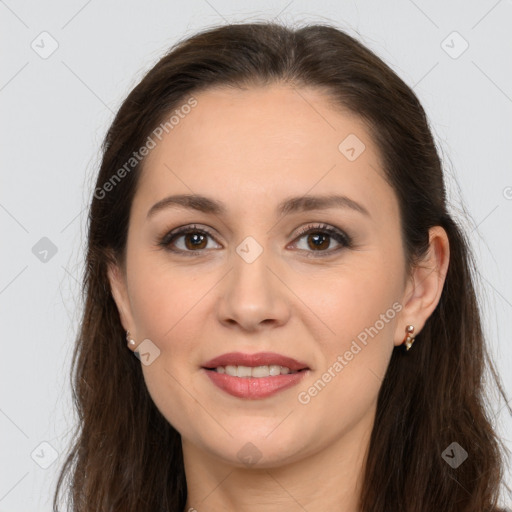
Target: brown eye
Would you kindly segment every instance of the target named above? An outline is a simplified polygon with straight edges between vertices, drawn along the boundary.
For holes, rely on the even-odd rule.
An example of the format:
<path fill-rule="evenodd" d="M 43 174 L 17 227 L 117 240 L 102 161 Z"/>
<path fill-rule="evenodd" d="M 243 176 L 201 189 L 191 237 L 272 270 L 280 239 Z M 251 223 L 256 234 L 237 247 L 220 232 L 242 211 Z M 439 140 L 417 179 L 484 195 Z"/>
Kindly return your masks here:
<path fill-rule="evenodd" d="M 297 247 L 300 249 L 312 253 L 317 252 L 321 256 L 325 253 L 330 254 L 338 251 L 342 248 L 351 246 L 351 241 L 350 237 L 341 231 L 322 224 L 321 226 L 309 226 L 302 230 L 296 240 L 305 239 L 305 247 Z M 341 247 L 336 249 L 329 250 L 332 244 L 332 239 Z M 315 257 L 318 255 L 312 254 L 307 255 Z M 299 245 L 297 241 L 296 245 Z"/>
<path fill-rule="evenodd" d="M 208 239 L 213 239 L 212 235 L 207 231 L 193 226 L 180 228 L 165 235 L 159 243 L 162 246 L 166 249 L 173 252 L 182 253 L 201 252 L 208 248 Z"/>
<path fill-rule="evenodd" d="M 198 249 L 203 249 L 207 246 L 205 245 L 206 235 L 199 233 L 188 233 L 183 235 L 185 242 L 186 248 L 191 250 Z"/>

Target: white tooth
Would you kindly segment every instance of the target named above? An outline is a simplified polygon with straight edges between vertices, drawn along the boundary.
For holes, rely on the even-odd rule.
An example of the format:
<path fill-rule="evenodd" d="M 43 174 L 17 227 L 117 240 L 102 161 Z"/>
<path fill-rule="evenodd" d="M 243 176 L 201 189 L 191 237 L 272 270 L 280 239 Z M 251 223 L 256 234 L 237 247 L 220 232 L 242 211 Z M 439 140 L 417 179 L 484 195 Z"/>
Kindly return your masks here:
<path fill-rule="evenodd" d="M 220 366 L 215 369 L 217 373 L 226 374 L 232 376 L 244 378 L 248 377 L 261 378 L 272 376 L 285 375 L 291 373 L 296 373 L 296 371 L 292 372 L 289 368 L 278 365 L 252 367 L 242 366 L 228 365 L 224 367 Z"/>
<path fill-rule="evenodd" d="M 268 377 L 270 373 L 270 375 L 272 375 L 269 371 L 269 366 L 260 366 L 256 367 L 252 367 L 252 377 Z"/>
<path fill-rule="evenodd" d="M 239 366 L 241 365 L 237 366 L 237 376 L 240 377 L 251 377 L 252 372 L 252 368 L 251 367 L 243 366 Z"/>
<path fill-rule="evenodd" d="M 229 365 L 225 367 L 225 373 L 231 376 L 237 376 L 237 366 Z"/>
<path fill-rule="evenodd" d="M 270 365 L 269 367 L 269 371 L 271 376 L 275 376 L 280 375 L 281 371 L 281 366 L 277 365 Z"/>

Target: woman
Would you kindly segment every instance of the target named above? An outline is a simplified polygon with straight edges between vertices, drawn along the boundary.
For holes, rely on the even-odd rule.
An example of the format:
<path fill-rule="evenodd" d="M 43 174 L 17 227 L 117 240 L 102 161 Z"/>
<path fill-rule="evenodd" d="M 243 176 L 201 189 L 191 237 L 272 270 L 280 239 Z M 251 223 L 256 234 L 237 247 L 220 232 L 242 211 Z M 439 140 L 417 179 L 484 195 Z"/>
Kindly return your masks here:
<path fill-rule="evenodd" d="M 495 511 L 503 467 L 500 443 L 488 417 L 482 381 L 486 353 L 473 280 L 473 265 L 466 239 L 447 209 L 442 169 L 424 111 L 413 92 L 389 67 L 356 40 L 333 27 L 316 25 L 294 30 L 270 23 L 229 25 L 208 30 L 178 44 L 157 63 L 123 103 L 105 139 L 103 159 L 91 205 L 86 272 L 84 277 L 85 309 L 74 357 L 74 393 L 81 423 L 57 487 L 54 506 L 67 474 L 73 511 L 214 511 L 332 510 L 376 512 Z"/>

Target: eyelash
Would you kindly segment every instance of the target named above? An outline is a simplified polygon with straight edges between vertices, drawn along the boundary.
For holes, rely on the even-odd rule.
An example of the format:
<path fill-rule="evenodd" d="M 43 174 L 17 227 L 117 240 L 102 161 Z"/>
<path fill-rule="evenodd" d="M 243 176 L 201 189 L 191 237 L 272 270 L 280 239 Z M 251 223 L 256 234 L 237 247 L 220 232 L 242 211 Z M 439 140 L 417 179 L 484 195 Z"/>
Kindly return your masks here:
<path fill-rule="evenodd" d="M 300 239 L 308 234 L 327 234 L 343 247 L 334 250 L 322 251 L 304 251 L 310 253 L 306 256 L 316 258 L 339 252 L 343 248 L 348 248 L 352 247 L 352 238 L 342 231 L 325 224 L 311 225 L 302 228 L 294 240 Z M 199 234 L 214 237 L 209 231 L 203 228 L 199 228 L 195 225 L 186 226 L 170 232 L 165 235 L 159 240 L 158 245 L 171 252 L 175 253 L 184 254 L 188 256 L 197 256 L 193 253 L 200 253 L 206 249 L 196 251 L 176 249 L 171 248 L 171 243 L 181 236 L 188 234 Z"/>

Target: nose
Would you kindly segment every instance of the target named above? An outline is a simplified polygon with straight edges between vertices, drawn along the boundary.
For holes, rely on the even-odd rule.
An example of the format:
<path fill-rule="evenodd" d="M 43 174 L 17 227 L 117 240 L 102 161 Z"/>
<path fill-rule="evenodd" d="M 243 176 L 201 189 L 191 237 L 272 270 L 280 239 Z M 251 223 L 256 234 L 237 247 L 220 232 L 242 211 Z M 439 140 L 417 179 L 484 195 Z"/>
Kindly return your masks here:
<path fill-rule="evenodd" d="M 256 331 L 284 325 L 289 319 L 290 315 L 289 293 L 283 278 L 273 266 L 265 251 L 252 262 L 247 261 L 237 253 L 233 254 L 233 268 L 223 280 L 217 305 L 217 314 L 220 322 L 231 328 L 237 326 L 245 331 Z"/>

